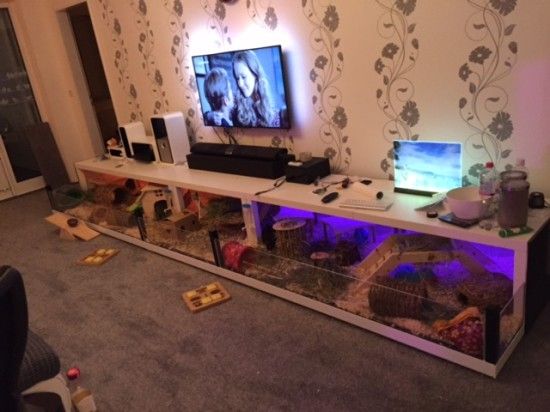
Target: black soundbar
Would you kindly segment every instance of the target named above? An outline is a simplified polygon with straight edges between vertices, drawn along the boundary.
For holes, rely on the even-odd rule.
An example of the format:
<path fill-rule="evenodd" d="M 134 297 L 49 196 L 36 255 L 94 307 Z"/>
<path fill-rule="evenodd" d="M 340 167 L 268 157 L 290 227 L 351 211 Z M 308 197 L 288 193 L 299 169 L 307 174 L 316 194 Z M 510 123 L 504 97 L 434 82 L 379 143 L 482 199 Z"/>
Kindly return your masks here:
<path fill-rule="evenodd" d="M 256 177 L 275 179 L 285 175 L 285 166 L 289 161 L 294 159 L 294 155 L 289 155 L 286 148 L 280 148 L 257 146 L 220 144 L 212 143 L 196 143 L 191 148 L 191 152 L 187 157 L 189 168 Z"/>
<path fill-rule="evenodd" d="M 276 160 L 283 157 L 286 159 L 288 152 L 286 148 L 265 147 L 261 146 L 241 145 L 220 144 L 214 143 L 196 143 L 191 148 L 191 153 L 241 158 L 246 158 L 260 160 Z"/>

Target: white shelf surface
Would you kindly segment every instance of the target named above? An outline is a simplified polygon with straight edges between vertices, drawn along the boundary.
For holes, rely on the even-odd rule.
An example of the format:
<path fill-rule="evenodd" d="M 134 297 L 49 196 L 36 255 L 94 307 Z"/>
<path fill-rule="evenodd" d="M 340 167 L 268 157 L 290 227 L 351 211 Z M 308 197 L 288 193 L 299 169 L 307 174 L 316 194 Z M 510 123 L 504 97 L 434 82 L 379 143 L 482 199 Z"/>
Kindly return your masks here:
<path fill-rule="evenodd" d="M 506 238 L 499 237 L 497 227 L 487 231 L 475 225 L 466 229 L 443 222 L 436 218 L 428 218 L 425 212 L 413 210 L 426 201 L 426 197 L 399 193 L 393 193 L 393 183 L 388 180 L 373 180 L 371 187 L 384 191 L 385 195 L 394 197 L 393 205 L 386 211 L 348 209 L 337 207 L 341 201 L 348 198 L 361 198 L 361 193 L 347 189 L 336 189 L 338 185 L 330 186 L 327 193 L 334 189 L 340 193 L 339 198 L 328 204 L 321 203 L 322 196 L 312 193 L 316 187 L 312 184 L 306 185 L 286 182 L 282 185 L 267 193 L 256 196 L 255 193 L 271 188 L 275 180 L 190 169 L 185 165 L 176 165 L 161 163 L 142 163 L 131 160 L 108 159 L 100 160 L 94 158 L 76 163 L 77 170 L 90 171 L 143 180 L 153 183 L 190 189 L 243 199 L 262 202 L 342 217 L 403 229 L 506 248 L 522 252 L 526 251 L 528 243 L 543 226 L 550 217 L 550 209 L 529 210 L 528 224 L 534 231 L 530 233 Z M 440 215 L 450 211 L 445 208 L 439 211 Z"/>

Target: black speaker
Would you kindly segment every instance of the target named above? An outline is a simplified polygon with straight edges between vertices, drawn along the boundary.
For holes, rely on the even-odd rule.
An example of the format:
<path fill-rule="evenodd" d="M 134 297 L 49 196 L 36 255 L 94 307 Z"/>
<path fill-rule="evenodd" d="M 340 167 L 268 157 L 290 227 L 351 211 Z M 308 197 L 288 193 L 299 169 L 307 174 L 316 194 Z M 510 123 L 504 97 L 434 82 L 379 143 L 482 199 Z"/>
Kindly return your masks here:
<path fill-rule="evenodd" d="M 154 150 L 151 144 L 143 143 L 136 143 L 132 143 L 132 147 L 134 155 L 134 159 L 137 161 L 146 162 L 153 162 L 156 160 Z"/>
<path fill-rule="evenodd" d="M 294 155 L 289 155 L 286 148 L 282 148 L 236 145 L 209 143 L 196 143 L 191 147 L 191 152 L 187 157 L 188 164 L 190 169 L 196 169 L 205 170 L 249 176 L 275 179 L 284 175 L 284 167 L 288 161 L 294 159 Z"/>
<path fill-rule="evenodd" d="M 191 152 L 194 154 L 199 154 L 219 156 L 223 156 L 231 158 L 245 158 L 259 160 L 278 160 L 280 159 L 287 160 L 288 156 L 288 150 L 285 148 L 281 148 L 246 145 L 236 145 L 212 143 L 196 143 L 191 148 Z"/>
<path fill-rule="evenodd" d="M 286 180 L 289 182 L 304 184 L 312 184 L 317 178 L 321 178 L 330 175 L 330 166 L 328 158 L 320 157 L 314 157 L 308 161 L 302 162 L 299 166 L 286 164 L 285 169 Z"/>

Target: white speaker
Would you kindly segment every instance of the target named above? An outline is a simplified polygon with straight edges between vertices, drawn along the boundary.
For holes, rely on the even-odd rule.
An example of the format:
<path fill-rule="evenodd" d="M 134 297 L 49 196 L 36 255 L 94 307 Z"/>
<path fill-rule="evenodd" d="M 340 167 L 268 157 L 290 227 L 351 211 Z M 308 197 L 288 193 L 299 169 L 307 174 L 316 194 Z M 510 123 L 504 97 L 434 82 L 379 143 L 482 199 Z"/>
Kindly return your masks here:
<path fill-rule="evenodd" d="M 146 135 L 143 123 L 138 121 L 126 124 L 119 126 L 119 136 L 122 142 L 125 151 L 126 157 L 130 158 L 133 157 L 133 153 L 131 143 L 132 140 Z"/>
<path fill-rule="evenodd" d="M 188 137 L 186 131 L 185 118 L 181 112 L 172 112 L 159 115 L 151 116 L 151 123 L 153 132 L 156 142 L 160 162 L 175 164 L 185 162 L 186 156 L 190 151 L 190 146 Z"/>

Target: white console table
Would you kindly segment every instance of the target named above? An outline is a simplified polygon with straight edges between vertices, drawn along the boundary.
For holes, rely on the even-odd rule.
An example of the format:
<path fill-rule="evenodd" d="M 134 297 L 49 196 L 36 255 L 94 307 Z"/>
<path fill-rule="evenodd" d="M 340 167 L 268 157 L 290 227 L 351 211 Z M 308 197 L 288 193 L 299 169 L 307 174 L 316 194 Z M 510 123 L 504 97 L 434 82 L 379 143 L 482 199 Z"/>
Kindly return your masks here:
<path fill-rule="evenodd" d="M 254 195 L 273 186 L 272 180 L 190 169 L 185 165 L 174 165 L 159 163 L 140 163 L 130 160 L 94 158 L 75 164 L 81 186 L 86 189 L 86 172 L 93 172 L 145 181 L 173 188 L 182 188 L 240 199 L 243 203 L 258 202 L 288 207 L 406 230 L 502 248 L 513 251 L 514 258 L 513 285 L 514 294 L 523 294 L 527 278 L 529 244 L 548 224 L 550 216 L 548 209 L 530 210 L 528 224 L 534 232 L 514 237 L 500 238 L 497 229 L 486 230 L 476 226 L 466 229 L 451 225 L 426 216 L 425 212 L 415 211 L 414 208 L 423 202 L 426 198 L 405 194 L 393 194 L 392 181 L 374 180 L 371 185 L 395 197 L 392 207 L 386 211 L 347 209 L 338 207 L 338 203 L 347 198 L 358 198 L 359 194 L 348 189 L 340 191 L 341 195 L 338 199 L 328 204 L 322 204 L 320 196 L 313 193 L 315 186 L 287 183 L 262 195 Z M 97 230 L 155 252 L 192 265 L 334 317 L 490 376 L 496 376 L 524 334 L 523 324 L 496 363 L 492 363 L 465 354 L 447 347 L 332 306 L 195 258 L 187 256 L 97 225 L 91 225 Z M 176 199 L 175 208 L 181 207 L 181 199 Z M 524 306 L 522 295 L 519 299 Z"/>

